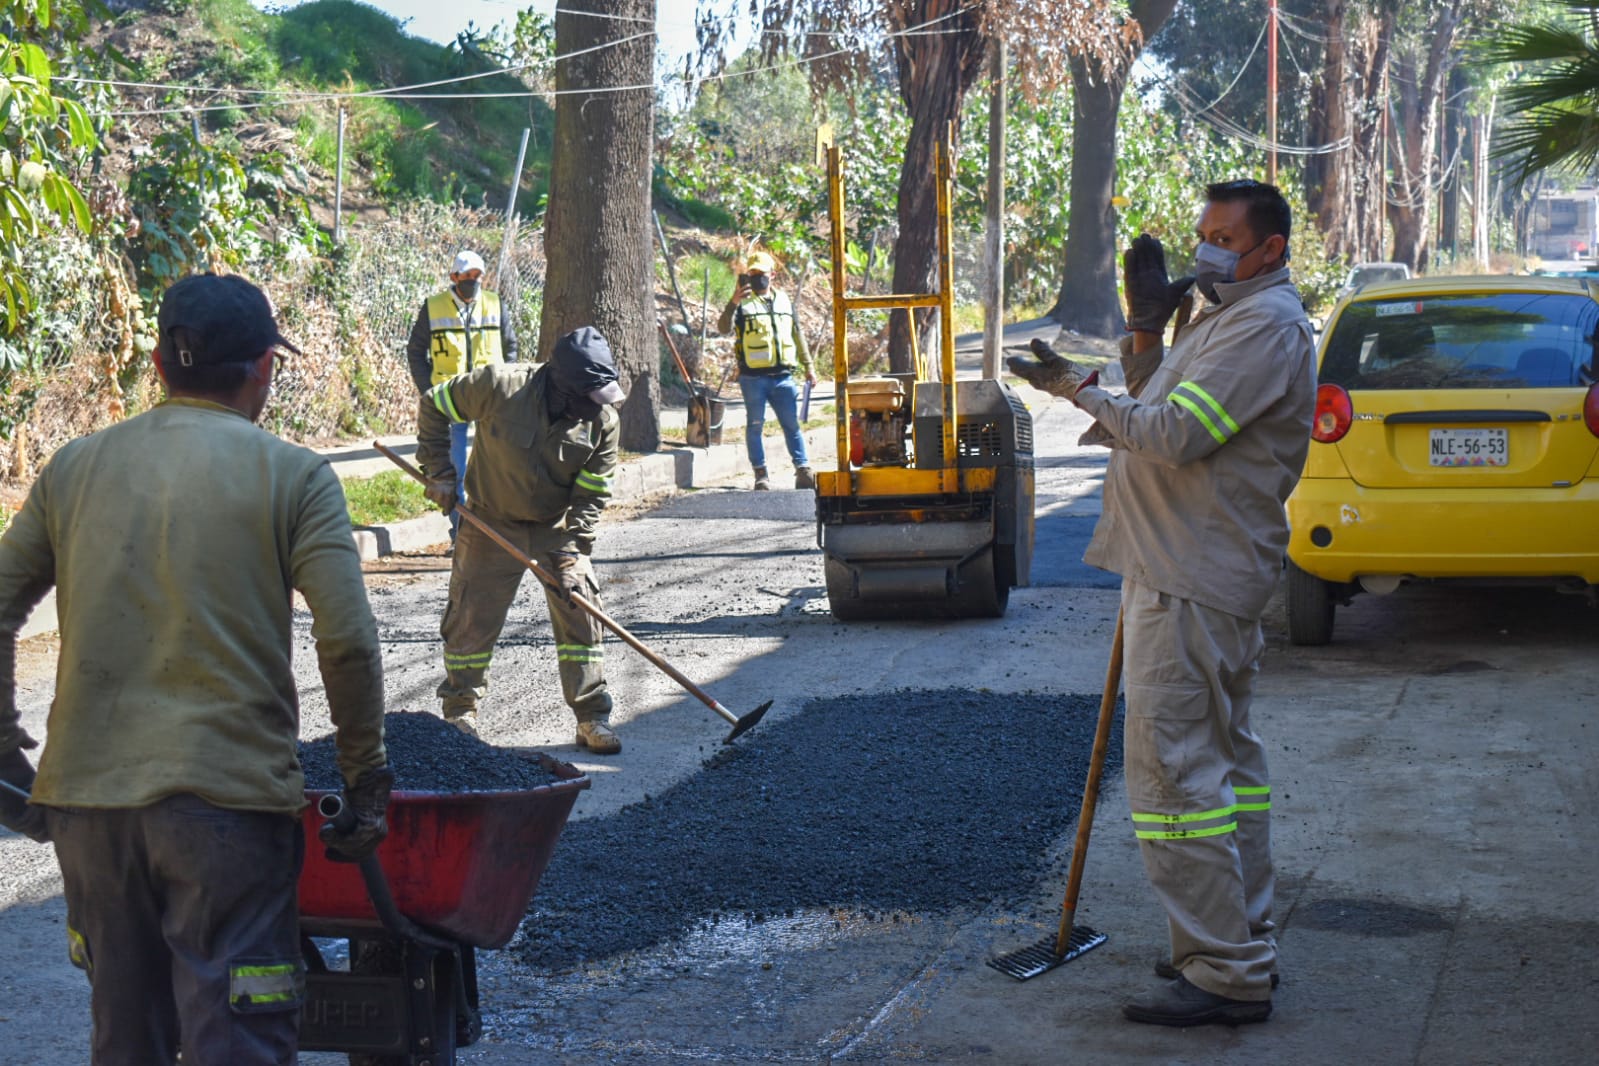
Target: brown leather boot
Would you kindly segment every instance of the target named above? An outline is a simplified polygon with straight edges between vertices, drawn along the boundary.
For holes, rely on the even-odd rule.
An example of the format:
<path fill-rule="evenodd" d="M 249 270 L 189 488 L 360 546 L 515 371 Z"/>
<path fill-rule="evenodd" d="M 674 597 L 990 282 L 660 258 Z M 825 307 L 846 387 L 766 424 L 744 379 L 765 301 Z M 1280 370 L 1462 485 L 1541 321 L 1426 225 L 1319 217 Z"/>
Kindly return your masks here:
<path fill-rule="evenodd" d="M 620 752 L 622 744 L 619 737 L 611 730 L 606 722 L 596 720 L 577 723 L 576 743 L 580 748 L 584 748 L 597 754 L 614 754 Z"/>
<path fill-rule="evenodd" d="M 795 488 L 799 490 L 816 489 L 816 480 L 810 466 L 800 466 L 795 468 Z"/>
<path fill-rule="evenodd" d="M 756 467 L 754 470 L 754 480 L 753 489 L 759 491 L 765 491 L 770 490 L 771 486 L 768 474 L 767 468 L 763 467 Z"/>

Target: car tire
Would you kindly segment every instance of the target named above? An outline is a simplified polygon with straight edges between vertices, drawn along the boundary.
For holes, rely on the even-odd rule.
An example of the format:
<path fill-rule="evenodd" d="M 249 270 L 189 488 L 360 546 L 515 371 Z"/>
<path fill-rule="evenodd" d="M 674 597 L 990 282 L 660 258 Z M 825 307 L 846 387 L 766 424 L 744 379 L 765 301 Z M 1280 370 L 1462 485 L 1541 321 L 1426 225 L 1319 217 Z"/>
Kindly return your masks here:
<path fill-rule="evenodd" d="M 1328 644 L 1332 637 L 1337 599 L 1335 585 L 1305 572 L 1289 559 L 1287 566 L 1287 588 L 1289 633 L 1291 644 L 1303 646 L 1316 646 Z"/>

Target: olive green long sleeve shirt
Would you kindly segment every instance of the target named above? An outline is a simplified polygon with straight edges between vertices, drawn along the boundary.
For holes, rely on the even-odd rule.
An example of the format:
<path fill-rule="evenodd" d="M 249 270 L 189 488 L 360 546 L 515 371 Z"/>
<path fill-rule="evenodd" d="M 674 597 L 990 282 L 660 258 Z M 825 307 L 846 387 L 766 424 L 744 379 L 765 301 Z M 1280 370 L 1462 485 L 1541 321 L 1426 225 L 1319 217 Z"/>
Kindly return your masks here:
<path fill-rule="evenodd" d="M 598 518 L 611 497 L 611 482 L 619 456 L 619 416 L 611 406 L 603 406 L 593 419 L 550 418 L 546 397 L 546 366 L 489 364 L 430 388 L 419 402 L 417 461 L 431 480 L 460 479 L 449 458 L 449 425 L 453 422 L 476 422 L 477 434 L 465 476 L 465 490 L 473 512 L 486 520 L 547 525 L 560 532 L 557 550 L 591 554 Z"/>
<path fill-rule="evenodd" d="M 293 590 L 304 594 L 346 781 L 385 761 L 380 649 L 340 484 L 321 456 L 273 437 L 228 407 L 184 397 L 61 448 L 45 467 L 0 544 L 0 745 L 19 736 L 12 670 L 17 630 L 41 597 L 55 585 L 61 647 L 47 739 L 34 788 L 34 801 L 56 806 L 138 807 L 175 793 L 193 793 L 220 807 L 294 814 L 305 804 L 297 751 L 299 707 L 291 665 Z"/>

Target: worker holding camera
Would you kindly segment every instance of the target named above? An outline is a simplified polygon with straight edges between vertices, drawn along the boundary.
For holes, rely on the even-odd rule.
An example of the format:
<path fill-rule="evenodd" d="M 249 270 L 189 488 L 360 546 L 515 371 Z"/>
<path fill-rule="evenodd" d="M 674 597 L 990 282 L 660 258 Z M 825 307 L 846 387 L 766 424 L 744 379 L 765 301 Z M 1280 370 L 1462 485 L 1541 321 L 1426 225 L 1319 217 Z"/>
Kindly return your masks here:
<path fill-rule="evenodd" d="M 747 454 L 754 471 L 754 490 L 771 489 L 762 438 L 767 404 L 776 415 L 795 470 L 796 489 L 815 489 L 799 419 L 799 391 L 792 374 L 798 369 L 809 384 L 816 380 L 810 359 L 790 298 L 771 284 L 776 265 L 772 255 L 758 251 L 749 257 L 732 297 L 717 323 L 721 333 L 733 332 L 738 363 L 736 374 L 745 405 Z"/>

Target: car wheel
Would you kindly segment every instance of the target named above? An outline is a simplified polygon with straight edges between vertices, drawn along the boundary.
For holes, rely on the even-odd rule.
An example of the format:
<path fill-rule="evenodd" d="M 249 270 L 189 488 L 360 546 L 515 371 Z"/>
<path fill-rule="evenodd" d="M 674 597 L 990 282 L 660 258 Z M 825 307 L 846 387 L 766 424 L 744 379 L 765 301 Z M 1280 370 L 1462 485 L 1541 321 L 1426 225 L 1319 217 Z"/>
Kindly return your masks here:
<path fill-rule="evenodd" d="M 1335 585 L 1307 573 L 1290 560 L 1287 565 L 1288 593 L 1288 619 L 1290 640 L 1295 646 L 1324 645 L 1330 642 L 1333 630 L 1336 605 Z"/>

